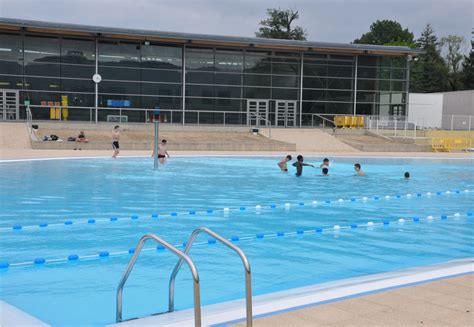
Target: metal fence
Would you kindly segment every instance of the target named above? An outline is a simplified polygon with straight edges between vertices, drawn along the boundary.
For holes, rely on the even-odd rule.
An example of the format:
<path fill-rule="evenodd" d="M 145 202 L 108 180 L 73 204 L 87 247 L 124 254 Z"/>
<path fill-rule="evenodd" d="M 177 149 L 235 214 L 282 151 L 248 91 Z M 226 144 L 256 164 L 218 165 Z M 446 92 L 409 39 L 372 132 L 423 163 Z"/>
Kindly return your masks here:
<path fill-rule="evenodd" d="M 57 106 L 53 107 L 59 111 L 55 118 L 51 118 L 50 107 L 31 105 L 26 107 L 21 118 L 26 120 L 30 126 L 32 120 L 56 120 L 81 121 L 93 123 L 99 122 L 136 123 L 152 123 L 154 109 L 140 108 L 120 108 L 102 107 L 97 110 L 92 107 L 79 107 L 71 106 L 65 107 Z M 187 110 L 183 113 L 182 109 L 161 109 L 160 118 L 162 123 L 193 125 L 219 125 L 248 126 L 247 111 L 221 111 L 199 110 Z M 387 116 L 367 115 L 365 119 L 365 128 L 373 132 L 395 137 L 416 137 L 416 131 L 424 128 L 415 123 L 409 122 L 407 116 Z M 307 113 L 301 115 L 301 127 L 320 128 L 335 128 L 334 120 L 338 116 L 347 116 L 347 114 Z M 443 115 L 441 129 L 456 131 L 474 131 L 474 115 Z M 265 125 L 276 126 L 271 118 L 275 114 L 270 113 Z"/>
<path fill-rule="evenodd" d="M 417 138 L 417 125 L 409 122 L 407 116 L 376 116 L 372 115 L 370 116 L 366 116 L 365 123 L 365 128 L 370 131 L 379 135 L 387 137 L 404 138 Z"/>
<path fill-rule="evenodd" d="M 444 130 L 459 131 L 474 131 L 474 117 L 471 115 L 443 115 L 442 118 L 441 128 Z"/>

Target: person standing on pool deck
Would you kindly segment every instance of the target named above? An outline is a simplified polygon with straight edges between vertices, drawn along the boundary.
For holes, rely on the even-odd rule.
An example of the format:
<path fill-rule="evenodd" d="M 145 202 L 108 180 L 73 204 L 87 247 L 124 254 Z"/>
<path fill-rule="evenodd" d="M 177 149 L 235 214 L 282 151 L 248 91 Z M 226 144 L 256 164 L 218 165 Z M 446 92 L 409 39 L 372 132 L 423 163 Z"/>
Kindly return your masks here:
<path fill-rule="evenodd" d="M 354 164 L 354 169 L 356 172 L 358 176 L 365 176 L 365 174 L 363 170 L 362 171 L 361 166 L 359 163 L 355 163 L 357 164 Z"/>
<path fill-rule="evenodd" d="M 288 155 L 284 158 L 277 164 L 280 168 L 282 172 L 287 172 L 288 170 L 287 163 L 292 160 L 292 156 L 290 155 Z"/>
<path fill-rule="evenodd" d="M 119 153 L 119 149 L 120 129 L 119 125 L 116 125 L 112 133 L 112 146 L 114 150 L 114 153 L 112 157 L 113 158 L 115 159 Z"/>
<path fill-rule="evenodd" d="M 297 157 L 297 161 L 294 163 L 293 164 L 294 168 L 295 166 L 297 171 L 296 173 L 296 177 L 297 175 L 298 177 L 302 175 L 303 167 L 304 166 L 310 166 L 314 168 L 314 165 L 303 163 L 304 159 L 302 155 L 298 155 Z"/>

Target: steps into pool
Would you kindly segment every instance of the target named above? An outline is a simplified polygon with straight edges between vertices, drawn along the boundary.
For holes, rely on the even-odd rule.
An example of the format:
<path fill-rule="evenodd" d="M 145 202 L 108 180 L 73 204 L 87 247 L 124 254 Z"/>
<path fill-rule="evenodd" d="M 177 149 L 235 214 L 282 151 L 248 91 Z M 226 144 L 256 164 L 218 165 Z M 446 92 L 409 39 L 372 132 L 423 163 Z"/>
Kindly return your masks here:
<path fill-rule="evenodd" d="M 194 312 L 193 322 L 195 327 L 201 327 L 200 281 L 198 271 L 193 261 L 189 255 L 189 253 L 198 235 L 204 233 L 211 237 L 233 251 L 240 257 L 245 273 L 246 315 L 247 327 L 251 327 L 253 319 L 252 310 L 252 293 L 251 270 L 249 262 L 244 252 L 238 247 L 219 234 L 206 227 L 199 227 L 192 232 L 186 244 L 184 251 L 181 251 L 155 234 L 146 234 L 141 237 L 136 247 L 134 248 L 133 255 L 120 281 L 117 289 L 116 306 L 116 323 L 124 322 L 122 314 L 123 289 L 145 244 L 146 240 L 152 240 L 159 244 L 157 248 L 167 249 L 180 258 L 174 268 L 169 281 L 169 305 L 168 312 L 154 314 L 154 316 L 174 312 L 174 291 L 175 279 L 181 268 L 183 263 L 187 264 L 191 273 L 193 282 Z M 127 319 L 134 321 L 137 318 Z"/>

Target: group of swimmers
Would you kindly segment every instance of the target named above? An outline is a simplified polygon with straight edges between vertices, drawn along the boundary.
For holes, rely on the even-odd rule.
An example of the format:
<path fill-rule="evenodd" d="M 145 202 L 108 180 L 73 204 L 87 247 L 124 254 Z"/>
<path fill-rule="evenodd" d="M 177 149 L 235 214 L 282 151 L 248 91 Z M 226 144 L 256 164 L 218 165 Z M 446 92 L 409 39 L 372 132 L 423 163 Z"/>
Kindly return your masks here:
<path fill-rule="evenodd" d="M 296 176 L 301 176 L 303 171 L 303 166 L 309 166 L 315 168 L 315 166 L 311 164 L 304 163 L 304 158 L 301 154 L 297 156 L 297 161 L 292 164 L 292 166 L 296 167 Z M 292 155 L 287 155 L 277 164 L 282 172 L 288 172 L 288 164 L 292 159 Z M 319 167 L 321 170 L 323 176 L 329 176 L 329 168 L 330 162 L 328 158 L 324 158 L 322 162 Z M 365 176 L 365 172 L 362 169 L 360 163 L 354 163 L 354 169 L 357 176 Z M 405 180 L 410 178 L 410 173 L 405 171 L 404 176 Z"/>
<path fill-rule="evenodd" d="M 120 148 L 119 144 L 120 136 L 120 126 L 116 125 L 113 130 L 112 135 L 112 147 L 114 151 L 112 158 L 116 159 L 119 152 L 119 148 Z M 167 150 L 167 140 L 163 139 L 159 145 L 158 143 L 158 158 L 160 163 L 163 164 L 166 162 L 166 158 L 169 158 L 170 156 Z M 154 149 L 151 157 L 154 157 L 155 154 Z"/>
<path fill-rule="evenodd" d="M 301 176 L 303 171 L 303 166 L 309 166 L 315 168 L 315 166 L 311 164 L 304 163 L 304 158 L 301 154 L 297 156 L 297 161 L 292 164 L 292 166 L 296 167 L 296 176 Z M 292 155 L 287 155 L 277 164 L 282 172 L 288 172 L 288 164 L 292 159 Z M 329 168 L 330 162 L 328 158 L 324 158 L 322 162 L 319 167 L 321 170 L 323 176 L 329 176 Z M 361 167 L 359 163 L 354 164 L 355 173 L 359 176 L 365 176 L 365 174 Z"/>
<path fill-rule="evenodd" d="M 112 133 L 112 147 L 114 150 L 113 156 L 111 157 L 115 159 L 119 153 L 120 126 L 116 125 Z M 158 158 L 160 163 L 163 164 L 166 162 L 166 158 L 170 158 L 167 149 L 167 140 L 163 139 L 158 146 Z M 303 166 L 309 166 L 315 168 L 315 166 L 311 164 L 304 163 L 304 158 L 301 154 L 297 156 L 297 161 L 292 164 L 292 166 L 296 167 L 296 176 L 301 176 L 303 171 Z M 282 172 L 288 172 L 288 164 L 292 159 L 292 155 L 288 155 L 277 163 Z M 319 167 L 321 170 L 323 176 L 329 176 L 329 168 L 330 162 L 328 158 L 324 158 L 322 162 Z M 354 163 L 354 169 L 357 176 L 365 176 L 365 173 L 362 169 L 360 163 Z M 410 179 L 410 173 L 405 171 L 404 175 L 405 179 Z M 155 153 L 154 148 L 151 157 L 154 157 Z"/>

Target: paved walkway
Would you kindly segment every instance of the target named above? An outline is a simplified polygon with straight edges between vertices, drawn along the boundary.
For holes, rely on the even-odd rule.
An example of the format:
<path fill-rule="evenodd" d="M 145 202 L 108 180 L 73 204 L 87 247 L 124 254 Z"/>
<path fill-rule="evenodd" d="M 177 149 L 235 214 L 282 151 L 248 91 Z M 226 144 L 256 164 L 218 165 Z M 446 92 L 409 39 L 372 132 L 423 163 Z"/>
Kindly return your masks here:
<path fill-rule="evenodd" d="M 299 310 L 254 320 L 254 327 L 305 326 L 415 326 L 474 326 L 474 274 L 466 275 L 393 290 L 342 301 L 311 307 Z M 233 326 L 245 326 L 244 322 Z"/>

